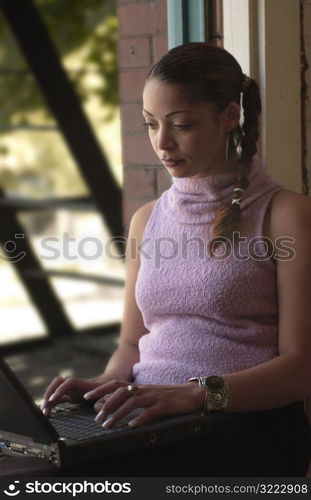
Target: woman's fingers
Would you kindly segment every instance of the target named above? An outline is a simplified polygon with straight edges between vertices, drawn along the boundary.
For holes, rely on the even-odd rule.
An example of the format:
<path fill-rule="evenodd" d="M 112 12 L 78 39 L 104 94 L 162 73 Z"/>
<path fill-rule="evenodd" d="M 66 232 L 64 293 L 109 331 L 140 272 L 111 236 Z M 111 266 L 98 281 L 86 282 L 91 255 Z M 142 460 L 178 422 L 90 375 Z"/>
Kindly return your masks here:
<path fill-rule="evenodd" d="M 140 386 L 135 386 L 136 390 L 133 394 L 127 387 L 120 388 L 104 402 L 95 420 L 105 428 L 111 427 L 119 421 L 137 409 L 141 410 L 139 416 L 134 416 L 128 424 L 132 427 L 141 425 L 156 416 L 160 416 L 163 412 L 162 406 L 158 401 L 157 395 L 154 392 Z"/>
<path fill-rule="evenodd" d="M 142 425 L 148 422 L 154 418 L 162 415 L 161 409 L 156 405 L 154 405 L 146 409 L 137 416 L 136 416 L 127 424 L 131 427 L 137 427 Z"/>
<path fill-rule="evenodd" d="M 112 413 L 118 417 L 117 410 L 129 400 L 129 392 L 125 386 L 116 390 L 104 403 L 95 420 L 98 423 L 102 423 L 107 416 Z M 126 408 L 130 406 L 130 410 L 136 407 L 135 404 L 138 401 L 130 401 Z M 126 413 L 122 414 L 121 418 L 126 415 Z"/>
<path fill-rule="evenodd" d="M 76 402 L 82 399 L 83 394 L 87 391 L 94 388 L 95 385 L 99 385 L 99 382 L 70 378 L 64 379 L 66 378 L 57 377 L 52 383 L 49 387 L 44 396 L 44 400 L 42 406 L 42 410 L 45 415 L 49 414 L 52 407 L 59 403 L 66 401 Z"/>
<path fill-rule="evenodd" d="M 96 402 L 93 406 L 93 408 L 95 412 L 99 412 L 110 397 L 111 397 L 112 393 L 108 393 L 103 396 L 103 397 L 96 401 Z"/>
<path fill-rule="evenodd" d="M 132 413 L 135 409 L 139 408 L 141 410 L 138 414 L 132 415 L 132 417 L 128 424 L 131 428 L 137 427 L 144 424 L 157 417 L 162 415 L 160 407 L 156 404 L 146 408 L 142 408 L 138 402 L 131 399 L 126 401 L 117 411 L 109 415 L 103 423 L 102 428 L 109 428 L 111 427 L 123 418 Z"/>
<path fill-rule="evenodd" d="M 66 378 L 62 377 L 59 376 L 54 378 L 52 382 L 48 387 L 44 394 L 43 399 L 41 406 L 42 411 L 44 415 L 48 416 L 53 405 L 49 400 L 54 393 L 57 388 L 64 383 L 65 379 Z"/>
<path fill-rule="evenodd" d="M 45 402 L 49 400 L 50 396 L 54 393 L 55 389 L 64 382 L 65 378 L 58 376 L 53 379 L 51 383 L 46 390 L 43 396 L 43 403 L 42 407 L 43 407 Z"/>
<path fill-rule="evenodd" d="M 107 394 L 111 393 L 115 391 L 120 387 L 124 387 L 128 385 L 130 383 L 126 381 L 117 380 L 113 380 L 106 383 L 102 384 L 95 388 L 85 393 L 83 396 L 86 400 L 98 399 L 103 397 Z"/>
<path fill-rule="evenodd" d="M 80 379 L 71 378 L 67 378 L 63 383 L 56 388 L 53 394 L 52 393 L 49 399 L 49 402 L 56 401 L 66 393 L 70 394 L 73 398 L 77 397 L 81 397 L 85 390 L 94 387 L 94 383 L 89 381 L 85 381 Z"/>
<path fill-rule="evenodd" d="M 43 412 L 46 416 L 50 414 L 51 408 L 57 404 L 68 401 L 73 402 L 80 402 L 84 396 L 86 400 L 98 399 L 100 396 L 102 401 L 107 393 L 114 392 L 117 388 L 121 386 L 123 387 L 128 385 L 127 381 L 113 380 L 107 383 L 103 383 L 101 379 L 97 378 L 90 380 L 86 380 L 69 377 L 65 378 L 60 376 L 53 379 L 52 383 L 48 387 L 44 394 L 43 402 L 41 407 Z M 98 411 L 101 407 L 103 403 L 99 403 L 94 409 Z"/>
<path fill-rule="evenodd" d="M 202 389 L 191 383 L 173 386 L 141 385 L 132 384 L 123 380 L 113 380 L 106 382 L 98 379 L 84 380 L 71 378 L 65 379 L 58 377 L 50 385 L 45 394 L 43 409 L 44 414 L 48 415 L 52 407 L 59 402 L 68 401 L 79 401 L 83 397 L 87 400 L 96 400 L 94 408 L 98 413 L 95 420 L 106 428 L 112 426 L 137 408 L 142 409 L 142 413 L 132 419 L 129 425 L 132 427 L 144 424 L 152 418 L 160 416 L 186 413 L 199 410 L 202 405 Z"/>
<path fill-rule="evenodd" d="M 54 405 L 50 403 L 46 403 L 44 407 L 42 403 L 42 411 L 45 416 L 49 416 L 50 413 L 52 408 Z M 57 403 L 57 404 L 69 402 L 70 400 L 70 398 L 66 395 L 65 395 L 59 399 Z"/>
<path fill-rule="evenodd" d="M 132 399 L 128 399 L 120 406 L 119 406 L 117 410 L 112 413 L 109 412 L 102 415 L 96 419 L 97 423 L 102 423 L 102 428 L 108 428 L 114 425 L 129 414 L 134 410 L 139 407 L 139 402 Z"/>
<path fill-rule="evenodd" d="M 97 401 L 99 413 L 96 418 L 97 423 L 103 423 L 103 427 L 107 428 L 112 426 L 135 409 L 139 408 L 143 411 L 137 416 L 133 417 L 129 424 L 132 428 L 144 424 L 153 418 L 167 415 L 182 414 L 194 412 L 201 410 L 205 394 L 203 390 L 199 387 L 191 382 L 190 383 L 171 386 L 143 385 L 129 384 L 118 388 L 108 399 L 102 398 Z M 107 383 L 104 388 L 107 392 Z"/>

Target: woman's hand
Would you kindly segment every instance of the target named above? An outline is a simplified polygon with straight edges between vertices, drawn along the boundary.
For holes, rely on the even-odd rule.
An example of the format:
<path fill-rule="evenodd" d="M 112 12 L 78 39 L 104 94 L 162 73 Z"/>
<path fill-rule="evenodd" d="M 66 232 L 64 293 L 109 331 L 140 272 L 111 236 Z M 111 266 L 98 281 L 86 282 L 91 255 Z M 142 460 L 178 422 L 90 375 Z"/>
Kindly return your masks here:
<path fill-rule="evenodd" d="M 45 391 L 41 408 L 44 415 L 48 416 L 53 406 L 59 403 L 70 402 L 74 403 L 83 401 L 83 395 L 87 392 L 105 383 L 105 378 L 103 375 L 92 379 L 85 380 L 77 378 L 56 376 Z"/>
<path fill-rule="evenodd" d="M 199 385 L 193 382 L 177 385 L 143 385 L 129 384 L 135 387 L 131 392 L 128 388 L 129 382 L 115 380 L 102 384 L 84 395 L 85 400 L 92 399 L 97 399 L 96 406 L 99 411 L 95 422 L 102 424 L 104 428 L 110 427 L 137 408 L 143 409 L 141 413 L 128 423 L 132 428 L 143 424 L 156 417 L 192 413 L 199 412 L 203 407 L 205 392 Z"/>

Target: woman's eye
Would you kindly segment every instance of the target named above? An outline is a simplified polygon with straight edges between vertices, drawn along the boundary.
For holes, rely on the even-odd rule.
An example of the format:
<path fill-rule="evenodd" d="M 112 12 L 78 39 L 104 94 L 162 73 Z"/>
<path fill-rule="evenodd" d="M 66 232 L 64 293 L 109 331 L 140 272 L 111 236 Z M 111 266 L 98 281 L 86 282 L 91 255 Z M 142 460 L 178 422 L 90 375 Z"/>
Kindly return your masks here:
<path fill-rule="evenodd" d="M 171 126 L 177 129 L 187 129 L 191 127 L 193 125 L 191 124 L 174 123 L 173 122 Z M 148 129 L 156 129 L 157 127 L 157 123 L 148 121 L 144 121 L 146 122 L 143 122 L 143 126 L 147 128 Z"/>
<path fill-rule="evenodd" d="M 186 124 L 174 123 L 173 126 L 180 129 L 186 129 L 191 127 L 193 125 L 191 124 Z"/>
<path fill-rule="evenodd" d="M 156 124 L 152 122 L 143 122 L 143 126 L 147 128 L 154 129 L 156 126 Z"/>

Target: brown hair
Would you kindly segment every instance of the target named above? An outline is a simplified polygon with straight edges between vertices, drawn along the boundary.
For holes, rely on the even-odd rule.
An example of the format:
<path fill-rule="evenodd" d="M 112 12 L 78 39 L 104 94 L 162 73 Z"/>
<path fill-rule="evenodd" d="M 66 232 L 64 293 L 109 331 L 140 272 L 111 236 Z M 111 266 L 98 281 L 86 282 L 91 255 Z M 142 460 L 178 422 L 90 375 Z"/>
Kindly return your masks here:
<path fill-rule="evenodd" d="M 236 162 L 236 180 L 231 204 L 220 208 L 216 214 L 211 233 L 212 238 L 209 244 L 209 251 L 213 250 L 226 238 L 231 239 L 234 231 L 238 230 L 240 225 L 241 213 L 240 205 L 243 193 L 249 184 L 248 177 L 253 156 L 257 153 L 256 143 L 259 137 L 258 124 L 261 107 L 259 88 L 256 81 L 244 75 L 240 66 L 234 57 L 226 50 L 204 42 L 194 42 L 175 47 L 168 52 L 153 66 L 147 77 L 147 81 L 153 78 L 178 86 L 184 93 L 189 100 L 200 100 L 214 103 L 218 112 L 222 112 L 232 101 L 240 105 L 241 93 L 244 116 L 242 127 L 239 125 L 230 132 L 228 144 L 228 159 Z"/>

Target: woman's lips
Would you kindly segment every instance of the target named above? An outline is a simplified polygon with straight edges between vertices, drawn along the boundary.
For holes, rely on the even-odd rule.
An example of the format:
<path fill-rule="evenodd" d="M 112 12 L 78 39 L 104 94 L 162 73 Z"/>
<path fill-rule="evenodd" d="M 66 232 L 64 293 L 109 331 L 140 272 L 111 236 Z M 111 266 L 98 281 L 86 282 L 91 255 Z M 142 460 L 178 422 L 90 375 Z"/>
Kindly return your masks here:
<path fill-rule="evenodd" d="M 185 160 L 179 159 L 181 160 L 166 159 L 162 159 L 162 161 L 166 167 L 173 168 L 178 166 Z"/>

